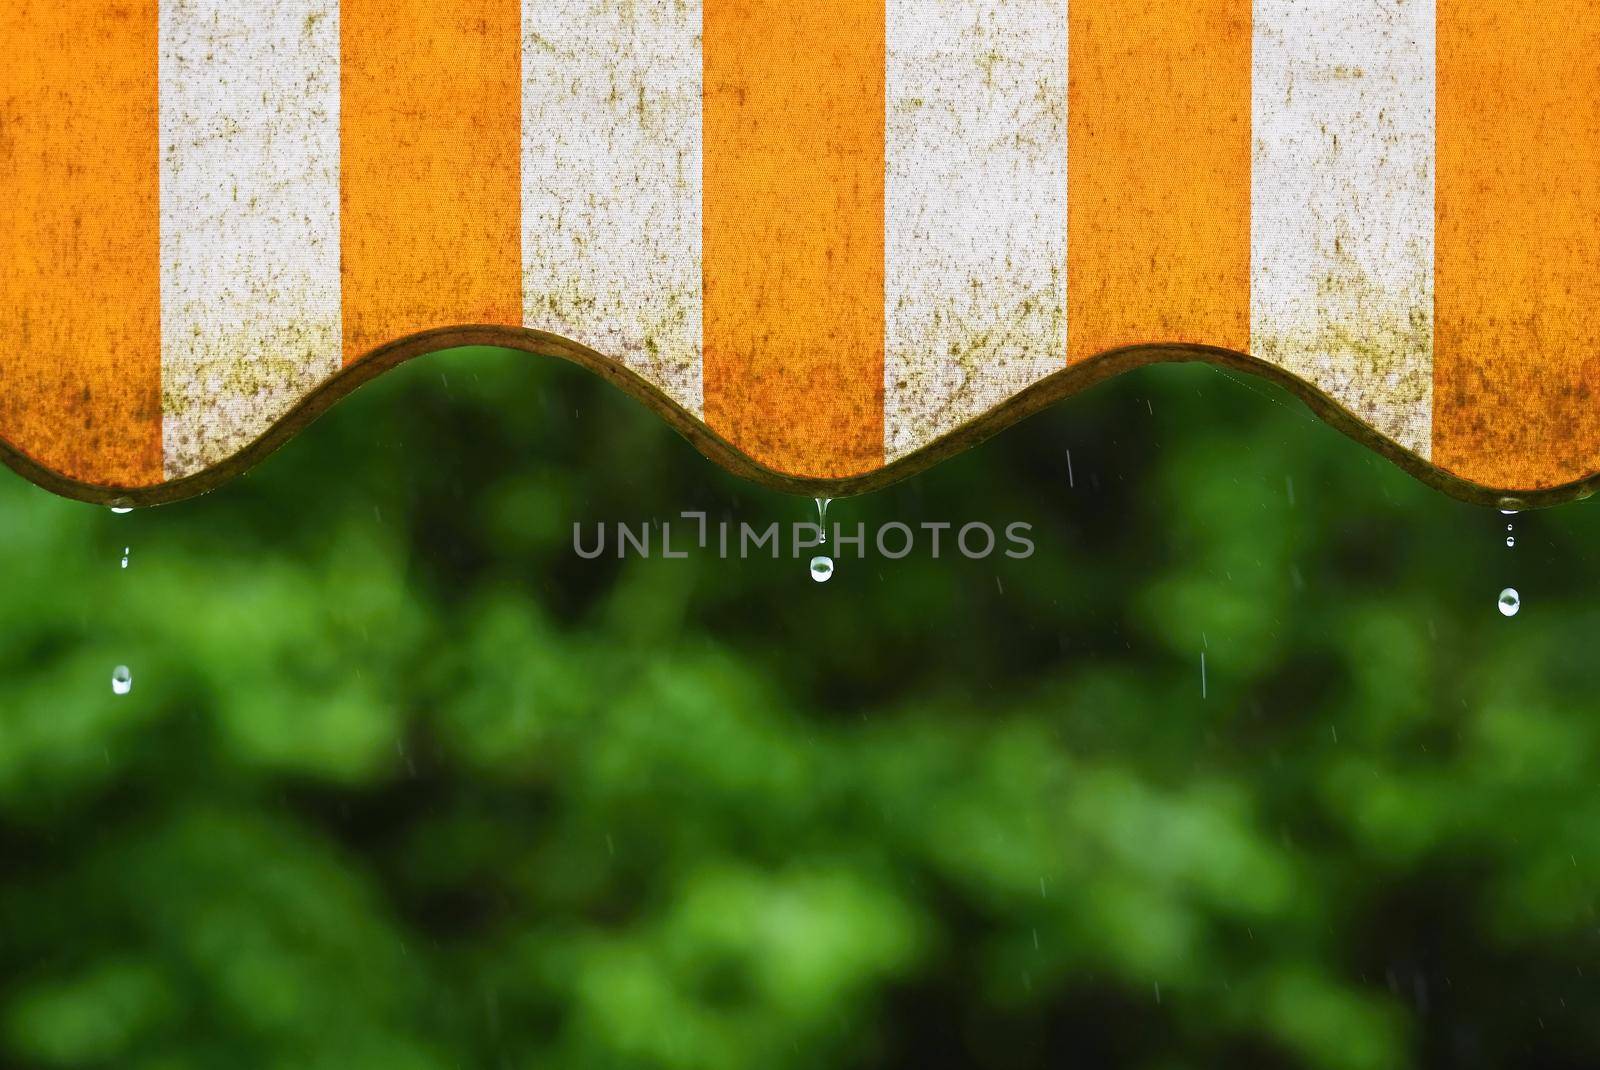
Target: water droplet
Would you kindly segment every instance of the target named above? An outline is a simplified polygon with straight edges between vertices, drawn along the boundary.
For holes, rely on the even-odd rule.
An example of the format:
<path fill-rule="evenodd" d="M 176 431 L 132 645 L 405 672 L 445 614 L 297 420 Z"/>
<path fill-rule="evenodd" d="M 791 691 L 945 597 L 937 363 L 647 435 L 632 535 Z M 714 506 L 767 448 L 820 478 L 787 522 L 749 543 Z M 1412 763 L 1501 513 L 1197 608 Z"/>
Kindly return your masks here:
<path fill-rule="evenodd" d="M 1504 508 L 1500 510 L 1500 514 L 1509 516 L 1517 514 L 1518 510 L 1514 509 L 1508 509 Z"/>
<path fill-rule="evenodd" d="M 1513 588 L 1506 588 L 1500 592 L 1498 599 L 1498 609 L 1503 616 L 1510 617 L 1516 615 L 1520 608 L 1520 594 Z"/>
<path fill-rule="evenodd" d="M 1513 531 L 1515 527 L 1511 524 L 1507 524 L 1506 529 L 1509 532 Z"/>
<path fill-rule="evenodd" d="M 121 558 L 120 565 L 121 569 L 126 569 L 129 564 L 130 547 L 125 547 Z"/>
<path fill-rule="evenodd" d="M 1510 548 L 1515 546 L 1515 538 L 1512 536 L 1508 536 L 1506 539 L 1506 546 Z"/>
<path fill-rule="evenodd" d="M 125 695 L 131 691 L 132 683 L 131 671 L 124 665 L 119 665 L 114 669 L 111 680 L 112 692 L 117 695 Z"/>
<path fill-rule="evenodd" d="M 132 511 L 133 506 L 129 500 L 125 498 L 118 498 L 112 500 L 109 504 L 110 511 L 116 514 L 126 514 Z"/>
<path fill-rule="evenodd" d="M 834 563 L 831 557 L 820 555 L 813 557 L 810 562 L 810 573 L 813 580 L 818 583 L 823 583 L 831 579 L 834 569 Z M 817 511 L 817 522 L 820 532 L 821 545 L 825 546 L 827 540 L 826 517 L 831 498 L 818 497 L 814 499 Z"/>

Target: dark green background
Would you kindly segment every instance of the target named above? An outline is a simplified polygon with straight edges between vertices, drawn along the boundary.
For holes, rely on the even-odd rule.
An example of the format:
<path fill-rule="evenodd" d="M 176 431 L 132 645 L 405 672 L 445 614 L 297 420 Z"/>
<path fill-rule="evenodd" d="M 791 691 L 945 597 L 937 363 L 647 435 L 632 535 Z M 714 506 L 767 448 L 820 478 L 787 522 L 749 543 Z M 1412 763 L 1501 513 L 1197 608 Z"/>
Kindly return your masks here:
<path fill-rule="evenodd" d="M 1028 521 L 1039 550 L 1030 560 L 848 560 L 820 587 L 797 560 L 578 560 L 570 525 L 670 519 L 685 508 L 758 525 L 807 519 L 811 506 L 727 477 L 626 397 L 560 363 L 481 349 L 428 357 L 366 388 L 248 477 L 200 501 L 117 517 L 0 475 L 0 1049 L 7 1065 L 157 1067 L 766 1067 L 1590 1066 L 1600 1063 L 1600 700 L 1595 507 L 1577 505 L 1516 518 L 1518 547 L 1505 548 L 1505 517 L 1448 500 L 1366 454 L 1277 392 L 1200 367 L 1146 369 L 1064 404 L 929 474 L 833 510 L 837 522 Z M 1503 620 L 1494 597 L 1507 584 L 1523 591 L 1523 613 Z M 116 664 L 133 667 L 132 694 L 110 694 Z"/>

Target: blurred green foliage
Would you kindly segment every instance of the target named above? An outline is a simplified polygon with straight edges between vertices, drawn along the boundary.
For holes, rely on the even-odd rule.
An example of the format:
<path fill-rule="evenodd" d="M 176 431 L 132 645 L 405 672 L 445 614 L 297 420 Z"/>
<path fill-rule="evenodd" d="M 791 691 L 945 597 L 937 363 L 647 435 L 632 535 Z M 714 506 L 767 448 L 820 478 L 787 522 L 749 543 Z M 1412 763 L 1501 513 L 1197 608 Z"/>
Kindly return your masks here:
<path fill-rule="evenodd" d="M 203 500 L 120 517 L 0 477 L 0 534 L 8 560 L 0 606 L 0 1049 L 7 1064 L 46 1067 L 664 1067 L 1207 1065 L 1357 1068 L 1600 1064 L 1600 700 L 1595 509 L 1581 505 L 1512 518 L 1451 502 L 1374 459 L 1273 390 L 1201 367 L 1151 368 L 1095 390 L 918 479 L 833 508 L 833 521 L 1032 523 L 1033 558 L 845 559 L 824 587 L 796 560 L 579 560 L 570 525 L 672 519 L 683 509 L 756 524 L 807 519 L 811 506 L 731 479 L 598 379 L 555 363 L 482 349 L 433 356 L 366 388 L 252 474 Z M 1494 597 L 1507 584 L 1523 591 L 1524 612 L 1503 620 Z M 117 663 L 132 667 L 132 694 L 114 698 L 108 680 Z"/>

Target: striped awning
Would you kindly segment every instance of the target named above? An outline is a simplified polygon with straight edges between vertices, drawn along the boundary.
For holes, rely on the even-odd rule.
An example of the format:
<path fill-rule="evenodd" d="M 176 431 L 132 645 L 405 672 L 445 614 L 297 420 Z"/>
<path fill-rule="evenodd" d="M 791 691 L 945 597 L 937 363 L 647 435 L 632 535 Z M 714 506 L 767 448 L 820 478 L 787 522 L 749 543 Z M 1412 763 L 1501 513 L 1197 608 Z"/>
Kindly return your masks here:
<path fill-rule="evenodd" d="M 1546 501 L 1582 492 L 1600 464 L 1600 26 L 1595 0 L 243 0 L 6 0 L 0 27 L 0 455 L 32 479 L 79 498 L 161 501 L 210 487 L 281 441 L 352 385 L 409 356 L 464 342 L 493 342 L 576 359 L 635 392 L 729 468 L 790 490 L 861 489 L 920 467 L 1085 384 L 1152 359 L 1209 359 L 1285 381 L 1331 421 L 1426 479 L 1466 498 Z"/>

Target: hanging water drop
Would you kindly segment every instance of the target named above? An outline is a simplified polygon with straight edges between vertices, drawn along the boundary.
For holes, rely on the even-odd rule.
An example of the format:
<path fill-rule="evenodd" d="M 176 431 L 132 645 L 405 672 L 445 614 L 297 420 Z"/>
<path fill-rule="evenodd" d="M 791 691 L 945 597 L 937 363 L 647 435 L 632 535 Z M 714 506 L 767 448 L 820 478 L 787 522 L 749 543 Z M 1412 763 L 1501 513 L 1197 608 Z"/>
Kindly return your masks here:
<path fill-rule="evenodd" d="M 112 692 L 117 695 L 125 695 L 131 691 L 132 683 L 131 671 L 126 665 L 119 665 L 114 669 L 111 680 Z"/>
<path fill-rule="evenodd" d="M 110 511 L 115 514 L 126 514 L 132 511 L 133 506 L 126 498 L 118 498 L 109 503 Z"/>
<path fill-rule="evenodd" d="M 1513 588 L 1506 588 L 1500 592 L 1498 599 L 1498 609 L 1503 616 L 1510 617 L 1516 615 L 1520 608 L 1520 594 Z"/>
<path fill-rule="evenodd" d="M 824 555 L 817 555 L 810 560 L 810 576 L 816 583 L 823 583 L 831 579 L 834 571 L 834 562 L 831 557 Z M 831 498 L 818 497 L 814 499 L 817 510 L 821 544 L 826 547 L 827 540 L 826 517 Z"/>

